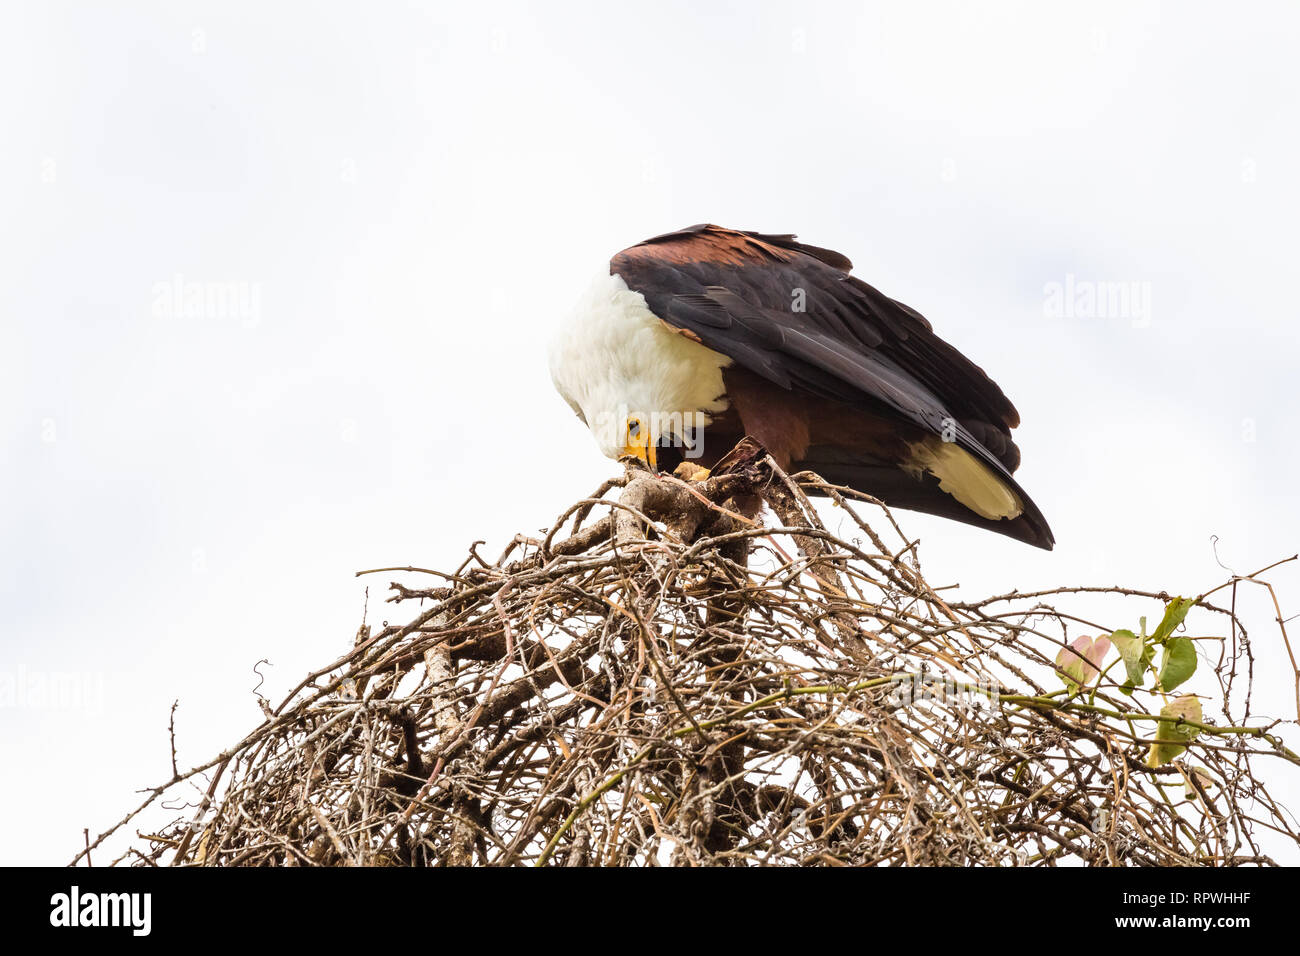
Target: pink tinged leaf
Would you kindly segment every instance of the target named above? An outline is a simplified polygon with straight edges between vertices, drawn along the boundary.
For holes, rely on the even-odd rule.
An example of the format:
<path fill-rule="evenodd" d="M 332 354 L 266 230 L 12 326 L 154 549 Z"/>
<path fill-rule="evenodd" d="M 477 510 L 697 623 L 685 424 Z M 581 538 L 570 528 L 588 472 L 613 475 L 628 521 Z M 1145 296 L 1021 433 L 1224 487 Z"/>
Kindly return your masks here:
<path fill-rule="evenodd" d="M 1100 666 L 1112 644 L 1108 637 L 1100 637 L 1095 640 L 1089 636 L 1081 636 L 1059 652 L 1056 659 L 1056 666 L 1068 686 L 1075 687 L 1087 686 L 1100 673 Z"/>
<path fill-rule="evenodd" d="M 1102 664 L 1112 645 L 1109 637 L 1105 636 L 1100 636 L 1094 639 L 1088 658 L 1094 669 L 1100 672 Z"/>

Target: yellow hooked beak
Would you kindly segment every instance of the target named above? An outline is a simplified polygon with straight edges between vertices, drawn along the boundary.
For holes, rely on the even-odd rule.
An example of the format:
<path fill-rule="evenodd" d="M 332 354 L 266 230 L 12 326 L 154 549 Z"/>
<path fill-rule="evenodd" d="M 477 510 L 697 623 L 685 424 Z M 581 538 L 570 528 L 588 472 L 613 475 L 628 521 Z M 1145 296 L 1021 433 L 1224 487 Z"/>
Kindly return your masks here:
<path fill-rule="evenodd" d="M 653 471 L 657 471 L 657 450 L 650 429 L 642 425 L 639 419 L 632 418 L 627 421 L 623 456 L 633 456 L 645 463 Z"/>

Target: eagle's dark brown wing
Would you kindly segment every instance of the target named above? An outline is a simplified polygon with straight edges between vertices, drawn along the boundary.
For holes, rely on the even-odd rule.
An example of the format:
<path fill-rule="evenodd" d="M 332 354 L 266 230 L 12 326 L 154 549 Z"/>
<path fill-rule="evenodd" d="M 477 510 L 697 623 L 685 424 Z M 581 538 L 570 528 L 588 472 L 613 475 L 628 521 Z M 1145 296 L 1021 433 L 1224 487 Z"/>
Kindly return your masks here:
<path fill-rule="evenodd" d="M 1011 477 L 1020 460 L 1010 430 L 1020 423 L 1017 411 L 998 386 L 978 366 L 936 335 L 924 317 L 849 274 L 850 260 L 836 252 L 800 243 L 792 236 L 745 232 L 704 224 L 653 238 L 618 253 L 610 268 L 645 297 L 651 310 L 670 326 L 684 330 L 754 374 L 782 388 L 840 402 L 865 412 L 897 419 L 901 426 L 948 438 L 995 469 L 1024 501 L 1025 513 L 1013 522 L 973 521 L 1046 548 L 1054 540 L 1042 515 Z M 902 506 L 952 515 L 951 501 L 936 499 L 936 507 L 926 507 L 926 495 L 902 484 L 893 496 Z M 877 487 L 860 489 L 889 500 Z"/>

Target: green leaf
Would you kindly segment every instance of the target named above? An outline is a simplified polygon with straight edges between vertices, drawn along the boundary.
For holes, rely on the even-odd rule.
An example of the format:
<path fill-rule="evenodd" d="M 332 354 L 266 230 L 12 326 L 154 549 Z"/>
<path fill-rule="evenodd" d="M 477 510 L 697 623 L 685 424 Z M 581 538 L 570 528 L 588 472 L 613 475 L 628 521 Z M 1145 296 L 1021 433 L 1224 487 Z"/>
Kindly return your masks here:
<path fill-rule="evenodd" d="M 1160 643 L 1170 636 L 1183 621 L 1192 607 L 1197 603 L 1195 598 L 1175 598 L 1167 604 L 1164 616 L 1152 636 L 1152 642 Z"/>
<path fill-rule="evenodd" d="M 1146 671 L 1152 659 L 1152 650 L 1142 639 L 1129 630 L 1121 629 L 1112 633 L 1111 638 L 1121 657 L 1127 673 L 1127 679 L 1121 689 L 1125 694 L 1131 694 L 1133 688 L 1143 685 Z"/>
<path fill-rule="evenodd" d="M 1196 671 L 1197 661 L 1194 643 L 1189 638 L 1174 638 L 1166 642 L 1158 677 L 1158 684 L 1161 690 L 1168 692 L 1185 682 Z"/>
<path fill-rule="evenodd" d="M 1203 722 L 1200 700 L 1193 696 L 1181 696 L 1167 703 L 1159 713 L 1163 719 L 1158 722 L 1155 742 L 1151 745 L 1146 763 L 1148 767 L 1155 768 L 1171 761 L 1186 749 L 1186 744 L 1199 734 L 1200 728 L 1191 726 L 1181 721 Z"/>

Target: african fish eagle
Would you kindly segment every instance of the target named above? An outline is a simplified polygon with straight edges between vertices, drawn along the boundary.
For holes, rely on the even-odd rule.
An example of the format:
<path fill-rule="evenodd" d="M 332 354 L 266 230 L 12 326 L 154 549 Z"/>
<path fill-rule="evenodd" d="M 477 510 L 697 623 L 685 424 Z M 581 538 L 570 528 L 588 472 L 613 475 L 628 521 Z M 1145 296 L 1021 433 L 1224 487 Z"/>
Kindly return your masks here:
<path fill-rule="evenodd" d="M 633 454 L 653 469 L 668 469 L 687 461 L 707 470 L 747 434 L 761 443 L 784 470 L 812 470 L 832 483 L 849 486 L 894 506 L 956 519 L 1050 550 L 1055 540 L 1042 514 L 1012 477 L 1021 456 L 1009 432 L 1020 423 L 1017 410 L 984 371 L 935 334 L 924 316 L 849 274 L 853 264 L 842 254 L 795 241 L 795 236 L 763 234 L 701 224 L 646 240 L 616 254 L 550 346 L 550 368 L 555 385 L 611 459 Z"/>

